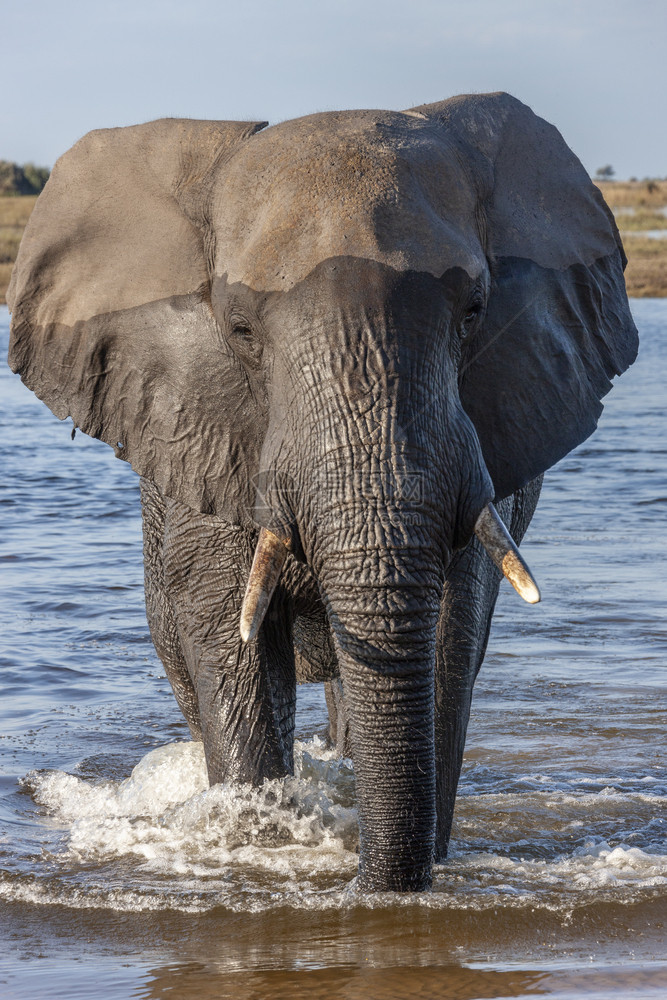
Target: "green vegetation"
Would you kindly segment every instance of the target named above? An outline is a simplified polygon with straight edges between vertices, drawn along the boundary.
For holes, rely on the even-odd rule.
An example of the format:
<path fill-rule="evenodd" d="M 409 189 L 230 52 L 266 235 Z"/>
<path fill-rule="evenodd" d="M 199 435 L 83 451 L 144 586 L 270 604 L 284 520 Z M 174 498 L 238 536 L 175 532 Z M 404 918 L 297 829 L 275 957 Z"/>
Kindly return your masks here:
<path fill-rule="evenodd" d="M 27 163 L 21 166 L 5 160 L 0 160 L 0 196 L 22 196 L 39 194 L 48 180 L 50 172 L 47 168 L 37 166 L 31 163 Z"/>
<path fill-rule="evenodd" d="M 46 168 L 37 166 L 31 163 L 20 165 L 0 159 L 0 303 L 4 303 L 12 269 L 24 229 L 39 194 L 48 180 L 50 171 Z"/>

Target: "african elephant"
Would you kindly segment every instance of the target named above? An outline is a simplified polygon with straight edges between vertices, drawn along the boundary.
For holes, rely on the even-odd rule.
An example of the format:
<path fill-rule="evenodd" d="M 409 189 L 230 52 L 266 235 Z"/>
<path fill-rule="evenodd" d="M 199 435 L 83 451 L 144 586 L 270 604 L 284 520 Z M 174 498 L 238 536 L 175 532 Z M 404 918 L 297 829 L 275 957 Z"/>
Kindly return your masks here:
<path fill-rule="evenodd" d="M 543 472 L 593 432 L 612 378 L 632 364 L 637 340 L 625 293 L 623 249 L 612 217 L 583 168 L 555 129 L 507 94 L 463 96 L 403 112 L 365 111 L 323 113 L 280 124 L 171 120 L 89 133 L 59 160 L 27 227 L 8 295 L 13 314 L 10 365 L 55 414 L 109 444 L 142 476 L 147 611 L 153 640 L 194 737 L 203 739 L 210 781 L 257 781 L 289 773 L 292 761 L 296 675 L 328 681 L 332 713 L 354 759 L 361 830 L 359 886 L 367 890 L 419 890 L 429 886 L 433 859 L 445 856 L 473 686 L 485 649 L 500 576 L 484 547 L 531 601 L 539 594 L 488 506 L 493 499 L 518 543 L 533 513 Z"/>

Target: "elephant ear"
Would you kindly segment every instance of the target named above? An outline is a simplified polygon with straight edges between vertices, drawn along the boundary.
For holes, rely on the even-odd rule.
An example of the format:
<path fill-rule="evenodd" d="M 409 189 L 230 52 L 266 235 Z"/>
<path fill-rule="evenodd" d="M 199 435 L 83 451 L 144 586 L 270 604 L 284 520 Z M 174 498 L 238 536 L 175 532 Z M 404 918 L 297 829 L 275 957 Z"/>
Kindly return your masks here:
<path fill-rule="evenodd" d="M 440 122 L 449 141 L 455 144 L 477 180 L 480 196 L 479 220 L 491 273 L 491 289 L 482 330 L 463 347 L 461 399 L 476 428 L 498 499 L 505 497 L 550 467 L 592 433 L 602 410 L 601 399 L 611 388 L 610 378 L 623 372 L 637 356 L 637 333 L 629 311 L 623 275 L 626 260 L 616 225 L 601 195 L 558 131 L 513 97 L 503 93 L 457 97 L 441 103 L 412 109 Z"/>
<path fill-rule="evenodd" d="M 12 318 L 9 361 L 13 370 L 62 420 L 69 415 L 83 431 L 108 443 L 141 475 L 155 482 L 163 492 L 201 511 L 236 520 L 248 518 L 254 499 L 249 483 L 258 457 L 252 453 L 250 426 L 259 419 L 243 373 L 221 338 L 210 306 L 208 256 L 213 241 L 207 229 L 207 201 L 213 181 L 236 148 L 266 123 L 221 122 L 166 119 L 137 126 L 90 132 L 58 161 L 26 227 L 8 294 Z"/>

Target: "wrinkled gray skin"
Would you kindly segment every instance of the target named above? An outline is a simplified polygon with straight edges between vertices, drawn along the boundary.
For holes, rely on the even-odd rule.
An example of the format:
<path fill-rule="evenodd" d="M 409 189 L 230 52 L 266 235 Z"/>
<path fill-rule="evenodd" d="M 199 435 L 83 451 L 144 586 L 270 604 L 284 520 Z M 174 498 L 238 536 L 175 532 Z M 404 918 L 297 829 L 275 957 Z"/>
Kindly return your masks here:
<path fill-rule="evenodd" d="M 297 682 L 326 681 L 332 738 L 340 753 L 355 757 L 349 715 L 363 728 L 374 726 L 381 693 L 397 727 L 402 727 L 404 708 L 393 677 L 380 692 L 380 678 L 374 682 L 374 699 L 359 703 L 354 714 L 346 706 L 333 636 L 314 576 L 293 558 L 286 566 L 258 641 L 245 660 L 237 629 L 244 587 L 257 533 L 199 513 L 176 501 L 165 499 L 155 485 L 142 479 L 146 603 L 151 635 L 194 740 L 204 740 L 211 781 L 259 781 L 291 772 Z M 423 752 L 430 765 L 410 794 L 432 797 L 428 782 L 435 782 L 435 859 L 446 857 L 475 677 L 482 663 L 501 577 L 475 537 L 450 560 L 438 607 L 431 611 L 437 621 L 434 649 L 435 664 L 426 691 L 435 730 Z M 541 480 L 536 480 L 498 505 L 517 543 L 521 540 L 539 498 Z M 391 801 L 396 791 L 382 754 L 372 771 L 375 782 L 386 781 L 384 795 Z M 404 752 L 407 757 L 418 743 L 412 734 Z M 404 683 L 414 686 L 416 680 L 408 673 Z M 393 753 L 400 751 L 398 735 L 394 738 Z M 211 620 L 220 624 L 211 634 Z M 396 835 L 389 823 L 387 837 Z"/>
<path fill-rule="evenodd" d="M 637 346 L 622 277 L 625 260 L 612 218 L 582 168 L 556 131 L 515 100 L 502 94 L 458 98 L 405 113 L 366 111 L 321 114 L 275 126 L 170 120 L 92 133 L 59 161 L 30 221 L 12 280 L 12 366 L 56 413 L 110 444 L 142 475 L 147 612 L 153 640 L 194 738 L 203 739 L 210 781 L 259 782 L 291 771 L 296 680 L 326 680 L 334 739 L 354 759 L 361 826 L 359 885 L 370 890 L 418 890 L 430 885 L 432 858 L 446 855 L 474 680 L 484 654 L 500 577 L 472 534 L 480 510 L 493 498 L 518 542 L 535 510 L 542 472 L 593 431 L 610 378 L 631 364 Z M 239 633 L 240 609 L 260 524 L 290 542 L 291 552 L 258 638 L 244 645 Z"/>

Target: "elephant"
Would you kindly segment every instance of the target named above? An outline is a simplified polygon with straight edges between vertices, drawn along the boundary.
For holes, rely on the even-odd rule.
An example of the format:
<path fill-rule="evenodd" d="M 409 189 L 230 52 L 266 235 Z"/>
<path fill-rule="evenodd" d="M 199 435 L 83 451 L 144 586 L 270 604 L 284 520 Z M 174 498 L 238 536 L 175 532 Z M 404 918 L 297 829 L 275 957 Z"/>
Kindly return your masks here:
<path fill-rule="evenodd" d="M 637 338 L 624 286 L 625 257 L 613 215 L 558 131 L 509 94 L 465 95 L 403 111 L 363 110 L 319 113 L 280 123 L 171 119 L 90 132 L 58 161 L 26 228 L 7 297 L 12 313 L 10 366 L 57 416 L 110 445 L 141 476 L 146 604 L 151 636 L 194 739 L 203 741 L 210 782 L 262 782 L 291 772 L 297 680 L 325 681 L 334 740 L 354 761 L 360 828 L 359 891 L 423 891 L 431 885 L 433 864 L 446 855 L 474 684 L 483 658 L 502 573 L 533 603 L 540 595 L 517 549 L 535 509 L 544 472 L 594 431 L 612 380 L 636 358 Z"/>

